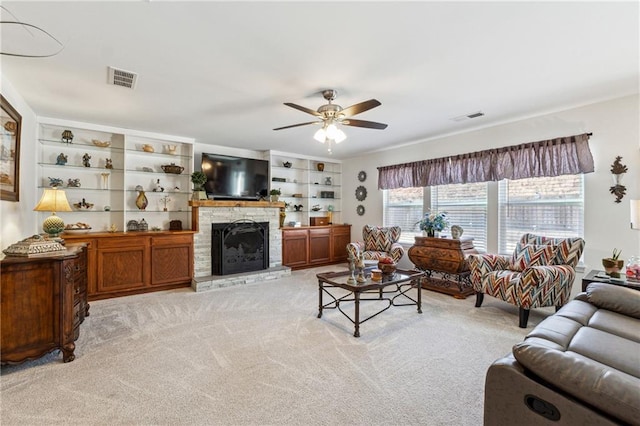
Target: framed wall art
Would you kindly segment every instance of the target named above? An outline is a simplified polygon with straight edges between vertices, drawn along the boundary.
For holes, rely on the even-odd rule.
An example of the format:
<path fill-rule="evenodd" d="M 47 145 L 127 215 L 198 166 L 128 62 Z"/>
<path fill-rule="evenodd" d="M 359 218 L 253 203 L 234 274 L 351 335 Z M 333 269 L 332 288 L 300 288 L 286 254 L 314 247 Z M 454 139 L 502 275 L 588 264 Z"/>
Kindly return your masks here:
<path fill-rule="evenodd" d="M 1 200 L 19 202 L 19 169 L 20 147 L 21 123 L 21 116 L 9 103 L 1 94 L 0 99 L 1 110 L 0 121 L 1 125 L 0 130 L 2 137 L 0 148 L 0 180 Z"/>

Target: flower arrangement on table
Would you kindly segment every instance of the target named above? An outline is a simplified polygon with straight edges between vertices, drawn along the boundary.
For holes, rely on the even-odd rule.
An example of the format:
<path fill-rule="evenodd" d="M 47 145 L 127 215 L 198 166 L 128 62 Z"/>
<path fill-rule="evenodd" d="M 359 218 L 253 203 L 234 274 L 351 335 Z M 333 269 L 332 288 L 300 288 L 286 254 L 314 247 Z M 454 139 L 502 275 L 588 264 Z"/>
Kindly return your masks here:
<path fill-rule="evenodd" d="M 418 222 L 417 223 L 422 231 L 426 231 L 428 237 L 434 237 L 436 231 L 440 232 L 449 227 L 449 222 L 445 212 L 439 213 L 435 213 L 430 211 L 426 211 L 424 215 L 423 219 Z"/>

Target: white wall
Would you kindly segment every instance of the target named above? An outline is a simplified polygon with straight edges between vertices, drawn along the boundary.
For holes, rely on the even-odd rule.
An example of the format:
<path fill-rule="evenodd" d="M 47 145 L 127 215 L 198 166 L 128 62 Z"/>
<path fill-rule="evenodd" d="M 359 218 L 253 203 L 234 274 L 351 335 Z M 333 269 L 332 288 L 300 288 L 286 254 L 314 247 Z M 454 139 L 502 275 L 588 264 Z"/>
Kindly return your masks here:
<path fill-rule="evenodd" d="M 610 255 L 614 247 L 622 250 L 624 259 L 640 254 L 640 231 L 630 229 L 629 199 L 640 199 L 640 118 L 639 97 L 635 95 L 477 130 L 421 142 L 408 146 L 398 147 L 345 161 L 343 168 L 343 216 L 346 223 L 352 223 L 352 239 L 361 239 L 361 229 L 364 224 L 382 224 L 382 192 L 376 188 L 378 175 L 376 167 L 445 156 L 559 137 L 591 132 L 590 147 L 594 157 L 595 173 L 585 174 L 585 237 L 586 243 L 584 261 L 587 269 L 601 269 L 601 259 Z M 623 156 L 622 162 L 629 170 L 623 183 L 627 188 L 627 194 L 619 204 L 614 202 L 615 197 L 608 192 L 613 180 L 609 169 L 617 155 Z M 357 179 L 357 172 L 365 170 L 368 176 L 363 184 L 367 189 L 369 196 L 361 203 L 356 200 L 354 194 L 356 187 L 361 184 Z M 363 204 L 366 211 L 364 216 L 358 216 L 355 209 L 358 204 Z M 489 240 L 488 251 L 495 252 L 497 248 L 495 240 Z M 489 213 L 490 221 L 498 216 L 494 208 Z"/>
<path fill-rule="evenodd" d="M 37 136 L 36 115 L 7 79 L 3 75 L 1 79 L 1 93 L 22 117 L 22 127 L 20 145 L 20 163 L 19 202 L 0 201 L 0 250 L 4 249 L 13 243 L 39 232 L 40 228 L 36 221 L 36 213 L 32 210 L 41 197 L 36 188 L 36 169 L 37 165 L 36 152 Z"/>

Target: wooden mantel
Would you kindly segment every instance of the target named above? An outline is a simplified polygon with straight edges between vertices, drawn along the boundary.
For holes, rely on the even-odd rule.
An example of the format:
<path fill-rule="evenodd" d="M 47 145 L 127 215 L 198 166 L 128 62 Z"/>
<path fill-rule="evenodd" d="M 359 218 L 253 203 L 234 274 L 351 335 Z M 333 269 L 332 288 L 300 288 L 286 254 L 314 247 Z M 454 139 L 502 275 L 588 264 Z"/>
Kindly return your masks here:
<path fill-rule="evenodd" d="M 281 201 L 277 202 L 263 201 L 228 200 L 227 200 L 192 200 L 188 203 L 192 208 L 192 231 L 199 232 L 199 207 L 214 208 L 234 207 L 247 208 L 272 208 L 285 209 L 285 203 Z"/>

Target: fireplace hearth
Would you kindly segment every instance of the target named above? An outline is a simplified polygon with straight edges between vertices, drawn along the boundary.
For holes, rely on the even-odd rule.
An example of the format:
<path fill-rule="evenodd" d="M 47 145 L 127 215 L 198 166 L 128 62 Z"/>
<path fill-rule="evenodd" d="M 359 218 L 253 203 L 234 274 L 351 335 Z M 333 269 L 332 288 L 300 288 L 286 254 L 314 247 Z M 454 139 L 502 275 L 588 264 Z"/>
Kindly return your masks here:
<path fill-rule="evenodd" d="M 229 223 L 212 223 L 211 245 L 212 275 L 224 275 L 263 270 L 269 268 L 269 223 L 246 220 L 242 220 Z"/>

